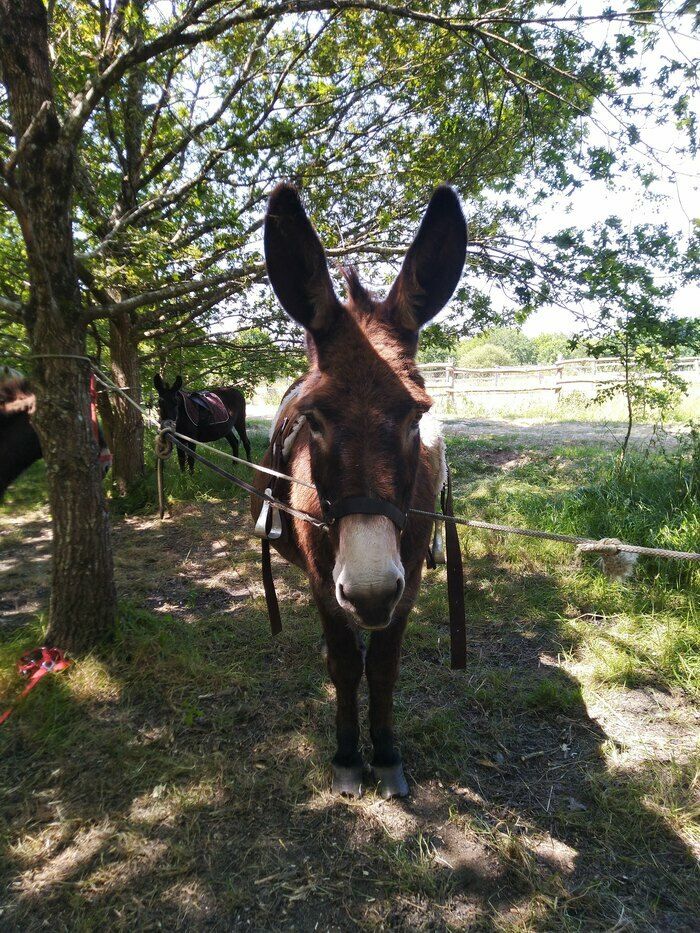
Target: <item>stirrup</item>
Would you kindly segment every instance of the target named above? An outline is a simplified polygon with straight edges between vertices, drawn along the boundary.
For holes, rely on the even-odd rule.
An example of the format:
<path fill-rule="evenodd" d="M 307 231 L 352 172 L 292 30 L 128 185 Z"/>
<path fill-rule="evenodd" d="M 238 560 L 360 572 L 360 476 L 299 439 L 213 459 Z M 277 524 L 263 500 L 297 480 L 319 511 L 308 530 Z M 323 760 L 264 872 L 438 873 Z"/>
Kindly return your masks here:
<path fill-rule="evenodd" d="M 272 540 L 280 538 L 283 532 L 280 511 L 269 502 L 265 500 L 255 526 L 255 533 L 259 538 Z M 266 495 L 271 496 L 273 491 L 268 487 L 265 491 Z"/>
<path fill-rule="evenodd" d="M 444 531 L 442 522 L 435 522 L 433 540 L 431 551 L 434 564 L 445 564 L 446 560 Z"/>

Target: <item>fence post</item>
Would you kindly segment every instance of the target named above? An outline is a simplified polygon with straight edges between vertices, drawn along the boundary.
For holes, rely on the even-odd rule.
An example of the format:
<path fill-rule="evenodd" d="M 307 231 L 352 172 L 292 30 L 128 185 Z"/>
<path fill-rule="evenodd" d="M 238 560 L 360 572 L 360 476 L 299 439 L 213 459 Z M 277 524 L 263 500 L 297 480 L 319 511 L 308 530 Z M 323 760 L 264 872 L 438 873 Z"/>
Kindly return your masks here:
<path fill-rule="evenodd" d="M 449 357 L 447 362 L 446 373 L 447 396 L 449 404 L 454 405 L 455 364 L 455 360 L 453 357 Z"/>
<path fill-rule="evenodd" d="M 555 384 L 554 388 L 555 394 L 555 404 L 559 404 L 561 392 L 561 384 L 563 377 L 563 359 L 559 357 L 556 361 L 557 370 L 556 368 Z"/>

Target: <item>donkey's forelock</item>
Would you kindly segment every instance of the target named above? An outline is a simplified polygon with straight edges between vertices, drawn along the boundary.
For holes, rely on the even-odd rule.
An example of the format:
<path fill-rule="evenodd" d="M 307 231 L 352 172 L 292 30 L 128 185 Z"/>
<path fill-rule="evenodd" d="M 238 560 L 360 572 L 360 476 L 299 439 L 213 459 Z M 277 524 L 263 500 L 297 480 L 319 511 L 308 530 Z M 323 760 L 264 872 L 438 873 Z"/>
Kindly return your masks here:
<path fill-rule="evenodd" d="M 373 313 L 376 309 L 378 304 L 377 300 L 361 282 L 357 270 L 354 266 L 342 266 L 340 270 L 343 276 L 345 282 L 348 301 L 358 312 L 369 314 Z"/>

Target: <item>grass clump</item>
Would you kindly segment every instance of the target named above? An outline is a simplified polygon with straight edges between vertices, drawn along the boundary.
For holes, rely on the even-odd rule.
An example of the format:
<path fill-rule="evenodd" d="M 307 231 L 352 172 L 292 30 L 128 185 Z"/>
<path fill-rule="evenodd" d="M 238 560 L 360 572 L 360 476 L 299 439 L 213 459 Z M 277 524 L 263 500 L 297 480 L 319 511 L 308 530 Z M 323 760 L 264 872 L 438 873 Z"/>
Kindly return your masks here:
<path fill-rule="evenodd" d="M 490 572 L 490 580 L 471 604 L 478 606 L 483 599 L 551 626 L 553 617 L 564 638 L 562 648 L 573 647 L 593 665 L 597 682 L 633 686 L 650 683 L 680 687 L 693 694 L 700 693 L 700 612 L 700 566 L 687 562 L 642 557 L 632 579 L 621 583 L 606 579 L 593 558 L 577 559 L 570 545 L 470 531 L 461 533 L 472 563 L 485 568 L 498 562 L 506 572 L 501 576 Z M 630 454 L 622 467 L 612 452 L 594 446 L 555 449 L 550 455 L 532 451 L 519 458 L 515 450 L 508 472 L 485 471 L 483 445 L 453 443 L 450 454 L 454 453 L 461 486 L 455 512 L 490 521 L 590 538 L 614 537 L 637 544 L 700 552 L 700 497 L 697 490 L 698 446 L 681 446 L 672 453 Z M 521 574 L 522 586 L 513 586 L 513 573 Z"/>
<path fill-rule="evenodd" d="M 577 708 L 582 702 L 581 690 L 579 686 L 566 687 L 556 680 L 552 679 L 543 679 L 533 688 L 524 692 L 522 699 L 522 706 L 527 709 L 536 710 L 558 711 L 563 713 Z"/>

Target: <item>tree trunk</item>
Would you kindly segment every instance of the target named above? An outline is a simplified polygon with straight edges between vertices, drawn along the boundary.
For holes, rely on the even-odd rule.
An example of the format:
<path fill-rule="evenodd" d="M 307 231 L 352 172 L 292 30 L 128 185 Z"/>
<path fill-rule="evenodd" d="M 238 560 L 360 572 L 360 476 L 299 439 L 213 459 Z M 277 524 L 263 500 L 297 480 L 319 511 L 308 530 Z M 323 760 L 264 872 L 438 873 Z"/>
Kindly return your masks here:
<path fill-rule="evenodd" d="M 114 392 L 111 399 L 112 418 L 111 423 L 113 466 L 113 478 L 120 494 L 124 495 L 142 479 L 145 470 L 144 455 L 144 426 L 141 414 L 121 396 Z M 110 346 L 112 378 L 116 385 L 125 389 L 133 400 L 141 404 L 141 377 L 138 350 L 138 337 L 134 332 L 128 315 L 122 315 L 118 320 L 110 321 Z"/>
<path fill-rule="evenodd" d="M 124 156 L 125 167 L 117 217 L 134 211 L 137 205 L 137 194 L 142 168 L 142 146 L 145 121 L 144 100 L 145 68 L 139 67 L 130 70 L 126 79 L 126 93 L 122 113 L 124 132 Z M 113 478 L 120 494 L 124 495 L 140 481 L 144 474 L 144 426 L 141 414 L 121 396 L 115 392 L 112 397 Z M 109 342 L 113 382 L 128 393 L 140 405 L 141 397 L 140 364 L 138 349 L 140 336 L 135 330 L 129 314 L 124 314 L 110 321 Z M 144 42 L 144 0 L 134 0 L 127 30 L 130 43 Z M 131 252 L 127 243 L 117 240 L 113 245 L 123 262 L 128 263 Z M 123 291 L 117 289 L 117 299 L 126 297 Z"/>
<path fill-rule="evenodd" d="M 31 296 L 24 315 L 35 360 L 34 375 L 37 409 L 34 421 L 45 457 L 53 530 L 52 586 L 47 643 L 76 651 L 89 649 L 114 630 L 115 598 L 110 530 L 97 459 L 97 447 L 90 424 L 89 370 L 85 362 L 65 357 L 84 355 L 87 324 L 83 314 L 74 257 L 71 206 L 75 149 L 63 138 L 54 103 L 46 12 L 41 0 L 0 0 L 0 59 L 15 138 L 19 145 L 15 173 L 7 199 L 17 214 L 26 247 Z"/>
<path fill-rule="evenodd" d="M 89 650 L 113 632 L 115 612 L 115 594 L 110 526 L 103 493 L 97 446 L 90 421 L 89 369 L 79 361 L 39 358 L 36 371 L 37 409 L 34 420 L 41 442 L 46 468 L 53 528 L 52 585 L 47 643 L 75 651 Z M 37 324 L 32 333 L 32 349 L 37 353 L 73 351 L 77 356 L 85 353 L 84 335 L 78 335 L 69 343 L 52 328 L 50 334 L 39 329 L 38 323 L 42 315 L 38 308 Z"/>

